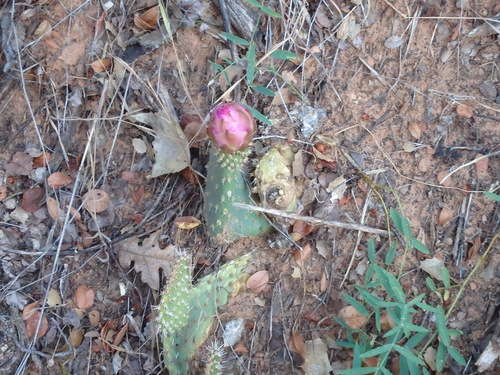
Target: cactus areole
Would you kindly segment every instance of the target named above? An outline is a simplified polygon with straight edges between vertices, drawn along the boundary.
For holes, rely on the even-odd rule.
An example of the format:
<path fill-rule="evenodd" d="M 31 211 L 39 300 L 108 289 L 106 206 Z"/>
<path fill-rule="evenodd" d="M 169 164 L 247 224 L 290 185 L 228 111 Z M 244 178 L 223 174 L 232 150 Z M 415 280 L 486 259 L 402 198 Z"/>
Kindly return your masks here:
<path fill-rule="evenodd" d="M 253 204 L 249 187 L 243 172 L 243 166 L 247 162 L 250 151 L 249 146 L 256 127 L 255 119 L 247 108 L 237 102 L 225 102 L 217 106 L 212 110 L 208 127 L 208 133 L 212 142 L 207 169 L 207 175 L 205 195 L 205 215 L 210 237 L 216 242 L 229 241 L 244 237 L 257 236 L 269 232 L 271 227 L 266 218 L 260 213 L 233 207 L 233 203 L 240 203 Z"/>

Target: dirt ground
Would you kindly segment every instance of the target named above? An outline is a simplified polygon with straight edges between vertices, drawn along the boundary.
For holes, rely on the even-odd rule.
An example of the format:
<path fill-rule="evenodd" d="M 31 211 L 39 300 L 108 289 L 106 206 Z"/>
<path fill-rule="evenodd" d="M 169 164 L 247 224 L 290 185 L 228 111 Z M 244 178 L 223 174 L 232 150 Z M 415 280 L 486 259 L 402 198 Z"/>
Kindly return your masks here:
<path fill-rule="evenodd" d="M 381 260 L 389 247 L 387 237 L 361 231 L 314 224 L 278 215 L 268 215 L 277 228 L 268 236 L 215 245 L 208 238 L 203 217 L 203 189 L 209 142 L 200 126 L 216 101 L 240 97 L 271 120 L 273 126 L 260 122 L 252 156 L 253 166 L 272 147 L 290 146 L 295 158 L 291 170 L 301 200 L 295 214 L 326 221 L 333 220 L 385 230 L 389 227 L 384 207 L 399 210 L 409 221 L 412 234 L 431 251 L 427 256 L 413 250 L 404 256 L 401 235 L 394 263 L 402 266 L 400 282 L 409 299 L 426 292 L 426 304 L 442 303 L 429 289 L 422 260 L 442 260 L 454 283 L 443 305 L 446 312 L 457 299 L 446 325 L 464 332 L 452 342 L 468 363 L 462 367 L 448 357 L 443 374 L 500 373 L 500 306 L 500 204 L 483 193 L 500 187 L 500 5 L 495 0 L 259 1 L 283 16 L 276 19 L 252 8 L 260 17 L 256 34 L 257 60 L 264 56 L 253 81 L 277 94 L 273 98 L 250 89 L 244 79 L 233 91 L 210 61 L 225 67 L 231 58 L 218 4 L 210 0 L 168 1 L 167 11 L 174 40 L 159 35 L 157 12 L 144 13 L 158 4 L 156 0 L 101 2 L 93 0 L 45 0 L 18 2 L 6 1 L 1 10 L 0 101 L 0 374 L 167 374 L 155 320 L 160 291 L 174 262 L 173 249 L 182 249 L 192 256 L 195 277 L 212 272 L 216 267 L 253 250 L 249 272 L 268 270 L 269 284 L 258 295 L 244 288 L 220 309 L 208 340 L 221 340 L 226 323 L 243 318 L 243 331 L 233 348 L 226 351 L 224 374 L 336 374 L 352 365 L 353 352 L 334 343 L 346 333 L 335 320 L 347 305 L 343 292 L 360 300 L 355 285 L 362 285 L 368 264 L 367 243 L 372 237 Z M 162 110 L 177 118 L 183 133 L 166 142 L 164 158 L 177 168 L 178 145 L 186 136 L 189 141 L 189 168 L 152 177 L 160 157 L 155 146 L 155 123 L 137 120 L 137 113 L 155 114 Z M 315 341 L 325 344 L 327 363 L 312 363 L 314 356 L 300 348 Z M 272 61 L 266 53 L 285 40 L 280 48 L 297 54 L 297 59 Z M 203 346 L 195 353 L 192 372 L 202 373 L 206 354 Z M 483 366 L 477 361 L 488 346 L 493 347 L 491 365 Z M 417 313 L 412 324 L 434 326 L 431 318 Z M 232 84 L 245 75 L 245 60 L 237 66 Z M 189 216 L 202 221 L 183 230 Z M 236 51 L 242 59 L 248 51 L 240 45 Z M 372 323 L 365 324 L 365 331 L 376 333 Z M 307 257 L 299 267 L 301 250 Z M 400 373 L 391 361 L 392 373 Z M 432 374 L 432 359 L 426 359 Z"/>

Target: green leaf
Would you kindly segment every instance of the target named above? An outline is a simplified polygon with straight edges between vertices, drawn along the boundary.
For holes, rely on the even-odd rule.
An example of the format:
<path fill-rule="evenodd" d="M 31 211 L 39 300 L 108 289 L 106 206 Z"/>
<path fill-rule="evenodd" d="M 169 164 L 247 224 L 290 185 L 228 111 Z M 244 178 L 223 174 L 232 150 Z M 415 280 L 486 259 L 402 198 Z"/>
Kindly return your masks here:
<path fill-rule="evenodd" d="M 451 285 L 450 280 L 450 275 L 446 267 L 443 267 L 441 271 L 441 275 L 443 283 L 446 288 L 450 288 Z"/>
<path fill-rule="evenodd" d="M 375 373 L 379 370 L 381 370 L 377 367 L 365 367 L 361 368 L 356 368 L 347 370 L 343 370 L 338 373 L 341 375 L 363 375 L 368 374 Z"/>
<path fill-rule="evenodd" d="M 422 293 L 416 297 L 412 300 L 408 302 L 408 305 L 410 306 L 417 305 L 415 304 L 420 303 L 425 296 L 425 293 Z"/>
<path fill-rule="evenodd" d="M 426 246 L 420 241 L 417 239 L 412 237 L 411 240 L 411 245 L 417 250 L 424 254 L 428 254 L 430 253 Z"/>
<path fill-rule="evenodd" d="M 414 348 L 421 342 L 425 339 L 429 331 L 427 329 L 427 332 L 419 332 L 411 336 L 408 340 L 405 346 L 409 349 L 413 349 Z"/>
<path fill-rule="evenodd" d="M 256 91 L 260 93 L 270 97 L 274 97 L 276 94 L 271 90 L 263 86 L 257 85 L 251 85 L 251 88 Z"/>
<path fill-rule="evenodd" d="M 398 230 L 403 231 L 402 228 L 401 217 L 399 213 L 393 208 L 391 206 L 390 211 L 390 216 L 394 224 Z"/>
<path fill-rule="evenodd" d="M 448 332 L 449 335 L 452 336 L 458 336 L 463 335 L 463 332 L 459 330 L 451 329 L 449 329 Z"/>
<path fill-rule="evenodd" d="M 297 59 L 298 57 L 299 56 L 294 53 L 289 51 L 283 50 L 276 50 L 271 53 L 271 55 L 272 57 L 277 59 L 284 60 L 288 60 Z"/>
<path fill-rule="evenodd" d="M 335 321 L 339 324 L 345 329 L 350 330 L 350 328 L 342 319 L 338 318 L 334 318 Z"/>
<path fill-rule="evenodd" d="M 446 358 L 446 346 L 441 342 L 439 342 L 438 348 L 436 354 L 436 368 L 438 371 L 442 371 L 444 367 Z"/>
<path fill-rule="evenodd" d="M 242 103 L 241 102 L 242 105 L 248 109 L 249 109 L 253 116 L 263 123 L 268 125 L 271 126 L 273 125 L 271 121 L 265 116 L 261 113 L 252 107 L 246 104 Z"/>
<path fill-rule="evenodd" d="M 383 301 L 379 298 L 371 294 L 367 291 L 361 288 L 357 288 L 359 292 L 362 296 L 365 301 L 372 307 L 376 309 L 378 309 L 383 306 L 382 305 Z"/>
<path fill-rule="evenodd" d="M 369 315 L 365 307 L 358 301 L 349 295 L 345 293 L 343 293 L 344 297 L 348 303 L 352 305 L 360 314 L 366 317 Z"/>
<path fill-rule="evenodd" d="M 352 367 L 355 368 L 361 368 L 362 366 L 362 360 L 360 356 L 361 352 L 358 341 L 356 342 L 354 346 L 353 353 L 353 360 Z"/>
<path fill-rule="evenodd" d="M 500 202 L 500 195 L 495 194 L 495 193 L 488 192 L 484 192 L 485 195 L 494 200 L 498 202 Z"/>
<path fill-rule="evenodd" d="M 409 350 L 406 348 L 402 347 L 398 345 L 396 345 L 395 344 L 394 349 L 410 361 L 411 361 L 422 366 L 425 366 L 425 362 L 420 359 L 416 356 Z"/>
<path fill-rule="evenodd" d="M 209 64 L 210 64 L 215 68 L 220 71 L 220 74 L 223 74 L 229 86 L 231 84 L 229 76 L 228 76 L 226 68 L 216 63 L 209 60 L 208 59 Z"/>
<path fill-rule="evenodd" d="M 367 248 L 368 258 L 371 263 L 376 263 L 376 253 L 375 246 L 373 238 L 370 238 L 368 244 Z"/>
<path fill-rule="evenodd" d="M 255 77 L 255 44 L 251 43 L 248 50 L 247 55 L 247 65 L 246 78 L 249 85 L 252 85 L 253 82 Z"/>
<path fill-rule="evenodd" d="M 420 326 L 412 324 L 407 324 L 406 327 L 415 332 L 426 333 L 430 332 L 429 331 L 427 328 Z"/>
<path fill-rule="evenodd" d="M 377 273 L 381 279 L 384 286 L 387 292 L 394 300 L 404 303 L 406 298 L 403 290 L 397 279 L 390 273 L 382 268 L 378 266 L 375 269 Z"/>
<path fill-rule="evenodd" d="M 258 1 L 254 0 L 244 0 L 248 3 L 256 7 L 262 11 L 262 12 L 267 14 L 272 17 L 278 18 L 282 18 L 281 14 L 280 14 L 265 6 L 259 3 Z"/>
<path fill-rule="evenodd" d="M 225 32 L 222 31 L 221 34 L 227 39 L 237 44 L 244 46 L 249 46 L 250 44 L 251 43 L 245 40 L 246 39 L 241 38 L 229 33 Z"/>
<path fill-rule="evenodd" d="M 380 309 L 376 309 L 375 312 L 375 318 L 376 326 L 378 333 L 381 333 L 381 316 Z"/>
<path fill-rule="evenodd" d="M 427 304 L 420 302 L 415 305 L 426 311 L 429 311 L 435 313 L 437 309 Z"/>
<path fill-rule="evenodd" d="M 348 348 L 352 348 L 354 347 L 354 343 L 347 342 L 343 341 L 336 341 L 336 344 L 341 347 Z"/>
<path fill-rule="evenodd" d="M 397 246 L 397 242 L 395 241 L 393 242 L 392 242 L 387 252 L 385 259 L 385 264 L 387 265 L 391 265 L 396 255 Z"/>
<path fill-rule="evenodd" d="M 423 374 L 426 375 L 430 375 L 429 371 L 425 368 L 423 368 Z"/>
<path fill-rule="evenodd" d="M 451 346 L 448 346 L 447 348 L 448 352 L 450 355 L 459 365 L 464 366 L 465 366 L 466 362 L 464 358 L 458 350 Z"/>
<path fill-rule="evenodd" d="M 390 351 L 394 348 L 394 344 L 388 344 L 369 350 L 365 352 L 360 355 L 360 358 L 366 358 L 376 356 L 383 354 L 384 354 Z"/>
<path fill-rule="evenodd" d="M 428 286 L 431 291 L 436 291 L 437 288 L 433 280 L 428 276 L 427 276 L 425 281 L 427 286 Z"/>
<path fill-rule="evenodd" d="M 442 343 L 446 346 L 450 346 L 450 337 L 448 331 L 446 327 L 446 321 L 445 314 L 443 309 L 441 305 L 437 306 L 435 315 L 436 319 L 436 324 L 438 329 L 438 333 Z"/>

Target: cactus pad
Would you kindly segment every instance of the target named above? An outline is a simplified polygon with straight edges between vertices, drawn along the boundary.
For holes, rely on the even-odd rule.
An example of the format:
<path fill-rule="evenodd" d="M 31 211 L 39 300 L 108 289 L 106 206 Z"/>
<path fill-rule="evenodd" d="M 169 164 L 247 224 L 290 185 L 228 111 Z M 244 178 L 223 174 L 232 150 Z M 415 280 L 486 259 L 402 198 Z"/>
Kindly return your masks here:
<path fill-rule="evenodd" d="M 249 253 L 224 265 L 218 270 L 200 279 L 198 283 L 191 288 L 191 277 L 186 278 L 190 271 L 189 258 L 184 257 L 178 261 L 160 303 L 158 315 L 159 328 L 163 338 L 165 364 L 171 375 L 184 374 L 189 374 L 189 364 L 197 348 L 204 342 L 208 335 L 218 308 L 225 305 L 228 301 L 230 295 L 236 294 L 244 283 L 247 275 L 244 270 L 250 259 Z"/>
<path fill-rule="evenodd" d="M 205 215 L 210 237 L 217 242 L 261 235 L 270 231 L 271 227 L 266 218 L 260 213 L 240 208 L 233 207 L 233 203 L 239 203 L 252 204 L 249 189 L 242 170 L 249 154 L 248 150 L 235 152 L 231 154 L 226 154 L 211 147 L 207 172 L 207 177 L 205 195 Z"/>

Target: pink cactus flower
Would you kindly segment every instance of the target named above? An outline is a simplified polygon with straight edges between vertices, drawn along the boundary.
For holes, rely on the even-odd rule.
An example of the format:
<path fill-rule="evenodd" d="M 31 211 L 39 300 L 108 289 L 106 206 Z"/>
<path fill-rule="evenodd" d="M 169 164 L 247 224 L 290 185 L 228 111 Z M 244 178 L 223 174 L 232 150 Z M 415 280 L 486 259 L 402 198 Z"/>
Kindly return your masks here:
<path fill-rule="evenodd" d="M 236 151 L 240 151 L 246 148 L 252 140 L 256 125 L 255 120 L 249 110 L 242 105 L 236 102 L 226 102 L 218 105 L 211 111 L 210 120 L 208 127 L 208 134 L 213 143 L 225 153 L 233 153 Z"/>

